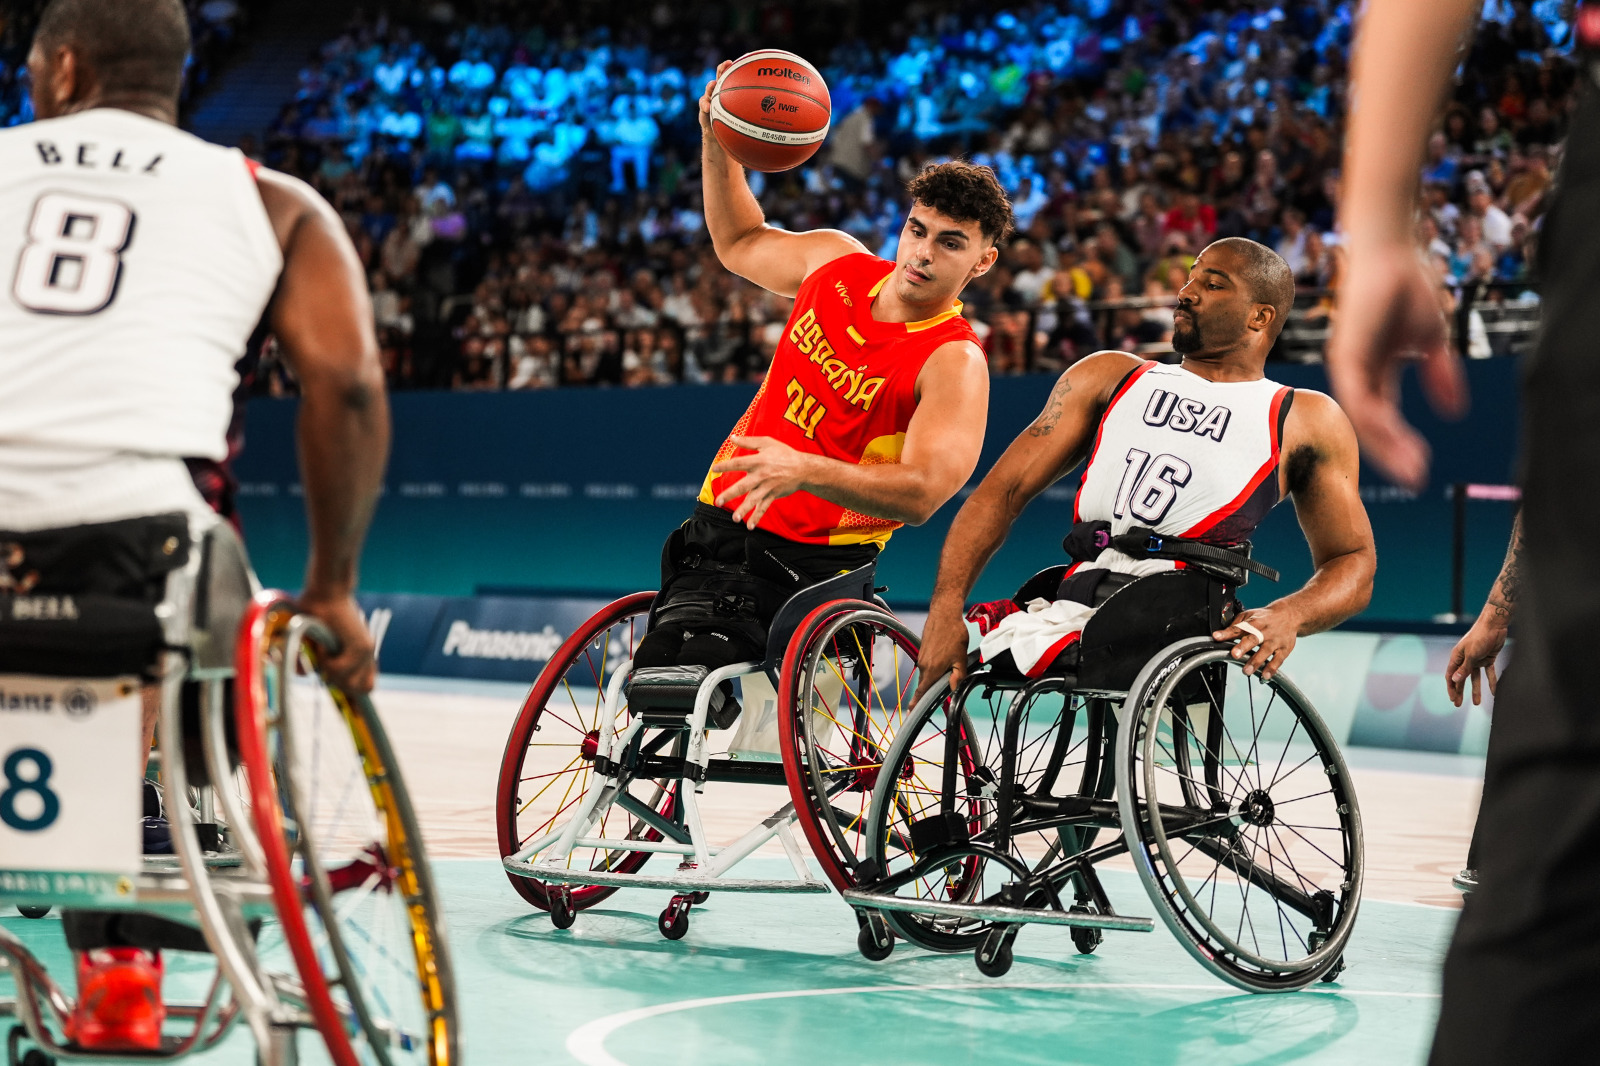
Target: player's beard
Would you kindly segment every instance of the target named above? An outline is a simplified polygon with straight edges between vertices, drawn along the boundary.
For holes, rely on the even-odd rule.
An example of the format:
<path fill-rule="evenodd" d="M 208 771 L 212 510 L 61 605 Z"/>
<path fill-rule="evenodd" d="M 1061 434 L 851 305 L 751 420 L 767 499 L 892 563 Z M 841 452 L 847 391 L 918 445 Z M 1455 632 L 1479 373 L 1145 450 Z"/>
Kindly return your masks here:
<path fill-rule="evenodd" d="M 1188 354 L 1201 350 L 1204 345 L 1197 316 L 1191 312 L 1183 315 L 1175 314 L 1172 341 L 1173 349 L 1180 354 Z"/>

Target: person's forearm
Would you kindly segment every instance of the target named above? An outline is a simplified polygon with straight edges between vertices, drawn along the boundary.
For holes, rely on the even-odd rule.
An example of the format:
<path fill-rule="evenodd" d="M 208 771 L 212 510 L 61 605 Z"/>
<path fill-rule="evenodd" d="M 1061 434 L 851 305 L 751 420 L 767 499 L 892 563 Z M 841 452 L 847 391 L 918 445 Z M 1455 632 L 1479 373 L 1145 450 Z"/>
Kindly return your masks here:
<path fill-rule="evenodd" d="M 1325 560 L 1301 589 L 1269 605 L 1271 609 L 1289 609 L 1297 618 L 1296 632 L 1299 637 L 1325 631 L 1365 609 L 1370 600 L 1376 566 L 1375 552 L 1368 547 Z"/>
<path fill-rule="evenodd" d="M 801 489 L 828 501 L 869 516 L 915 525 L 926 522 L 955 492 L 948 487 L 948 480 L 918 467 L 896 463 L 864 465 L 814 455 L 807 456 Z"/>
<path fill-rule="evenodd" d="M 945 539 L 932 597 L 931 610 L 952 607 L 959 611 L 984 568 L 1004 542 L 1021 508 L 1012 501 L 1006 493 L 985 484 L 981 484 L 958 512 Z"/>
<path fill-rule="evenodd" d="M 382 376 L 369 372 L 339 387 L 308 389 L 301 402 L 298 424 L 298 440 L 310 537 L 305 589 L 324 595 L 342 595 L 354 592 L 359 555 L 380 492 L 389 446 L 390 422 Z"/>
<path fill-rule="evenodd" d="M 764 226 L 764 215 L 746 180 L 743 167 L 726 153 L 710 131 L 703 131 L 702 163 L 703 206 L 708 233 L 719 256 L 740 239 Z"/>
<path fill-rule="evenodd" d="M 1474 23 L 1482 0 L 1371 0 L 1357 28 L 1341 207 L 1341 223 L 1354 255 L 1372 244 L 1411 243 L 1415 203 L 1426 138 L 1459 58 L 1460 46 Z"/>
<path fill-rule="evenodd" d="M 1502 627 L 1509 626 L 1521 588 L 1523 540 L 1520 509 L 1515 517 L 1510 539 L 1502 566 L 1481 613 L 1487 620 Z"/>

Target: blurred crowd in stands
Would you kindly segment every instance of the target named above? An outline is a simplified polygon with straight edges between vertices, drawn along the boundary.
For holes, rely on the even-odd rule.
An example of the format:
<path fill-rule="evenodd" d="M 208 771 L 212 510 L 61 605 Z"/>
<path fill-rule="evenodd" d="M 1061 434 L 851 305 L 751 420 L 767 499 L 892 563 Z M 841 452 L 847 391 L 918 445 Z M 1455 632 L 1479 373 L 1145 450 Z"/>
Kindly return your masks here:
<path fill-rule="evenodd" d="M 903 185 L 925 163 L 960 155 L 992 166 L 1013 198 L 1017 227 L 997 266 L 962 297 L 997 374 L 1056 368 L 1103 346 L 1154 353 L 1168 348 L 1173 300 L 1198 250 L 1215 237 L 1243 234 L 1279 249 L 1302 287 L 1297 321 L 1325 327 L 1338 312 L 1340 160 L 1354 2 L 1339 0 L 1067 0 L 1021 7 L 977 0 L 818 0 L 802 6 L 771 0 L 627 0 L 395 0 L 323 46 L 265 138 L 240 147 L 313 183 L 342 213 L 369 272 L 384 361 L 393 386 L 480 389 L 760 380 L 791 306 L 723 270 L 708 243 L 700 202 L 697 100 L 719 60 L 774 43 L 794 48 L 821 67 L 832 93 L 835 123 L 822 152 L 794 172 L 749 177 L 771 223 L 793 229 L 837 226 L 892 259 L 905 207 Z M 1575 93 L 1568 6 L 1555 0 L 1488 0 L 1458 88 L 1429 147 L 1418 239 L 1437 270 L 1442 307 L 1521 297 L 1533 284 L 1529 266 Z M 234 0 L 189 1 L 200 28 Z M 273 390 L 290 387 L 280 370 L 263 376 Z M 0 70 L 0 117 L 13 101 Z"/>
<path fill-rule="evenodd" d="M 207 84 L 212 74 L 237 49 L 248 26 L 250 6 L 259 6 L 262 0 L 182 0 L 189 16 L 193 44 L 191 62 L 185 74 L 182 101 L 185 108 Z M 33 116 L 26 90 L 25 64 L 37 21 L 49 0 L 0 0 L 0 129 L 32 120 Z"/>

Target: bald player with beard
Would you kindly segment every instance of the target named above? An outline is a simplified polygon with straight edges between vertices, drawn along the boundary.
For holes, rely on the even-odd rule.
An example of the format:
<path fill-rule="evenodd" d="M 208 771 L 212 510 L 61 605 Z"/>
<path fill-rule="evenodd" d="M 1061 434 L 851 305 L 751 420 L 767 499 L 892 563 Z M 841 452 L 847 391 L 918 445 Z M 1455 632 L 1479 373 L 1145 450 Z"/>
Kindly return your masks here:
<path fill-rule="evenodd" d="M 1138 529 L 1224 548 L 1240 546 L 1281 499 L 1292 498 L 1316 570 L 1303 587 L 1261 608 L 1241 612 L 1215 639 L 1238 641 L 1233 657 L 1247 661 L 1244 672 L 1269 678 L 1282 667 L 1300 637 L 1328 629 L 1363 609 L 1369 602 L 1377 560 L 1370 525 L 1359 495 L 1357 445 L 1349 422 L 1333 400 L 1317 391 L 1289 389 L 1265 378 L 1263 366 L 1293 301 L 1293 276 L 1281 256 L 1254 241 L 1230 237 L 1207 246 L 1191 270 L 1174 315 L 1173 345 L 1183 358 L 1175 367 L 1108 350 L 1088 356 L 1062 374 L 1037 420 L 1014 441 L 958 513 L 947 536 L 919 657 L 922 674 L 918 698 L 947 673 L 956 689 L 967 670 L 969 637 L 963 618 L 964 600 L 1022 510 L 1047 487 L 1086 463 L 1074 510 L 1075 528 L 1103 527 L 1112 536 Z M 1170 559 L 1133 559 L 1108 545 L 1070 570 L 1057 597 L 1054 628 L 1025 611 L 998 620 L 983 639 L 984 659 L 1006 652 L 1027 675 L 1041 674 L 1076 638 L 1101 580 L 1125 580 L 1179 565 Z"/>

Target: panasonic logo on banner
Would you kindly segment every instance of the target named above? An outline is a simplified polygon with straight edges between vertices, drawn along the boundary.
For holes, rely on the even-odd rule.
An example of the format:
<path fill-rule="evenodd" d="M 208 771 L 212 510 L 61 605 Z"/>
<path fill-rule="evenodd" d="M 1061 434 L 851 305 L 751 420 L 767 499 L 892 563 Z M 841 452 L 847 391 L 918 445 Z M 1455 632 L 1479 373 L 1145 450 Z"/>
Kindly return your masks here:
<path fill-rule="evenodd" d="M 565 638 L 548 624 L 539 632 L 474 629 L 465 619 L 452 622 L 447 632 L 442 653 L 463 658 L 526 661 L 548 661 L 557 650 Z"/>

